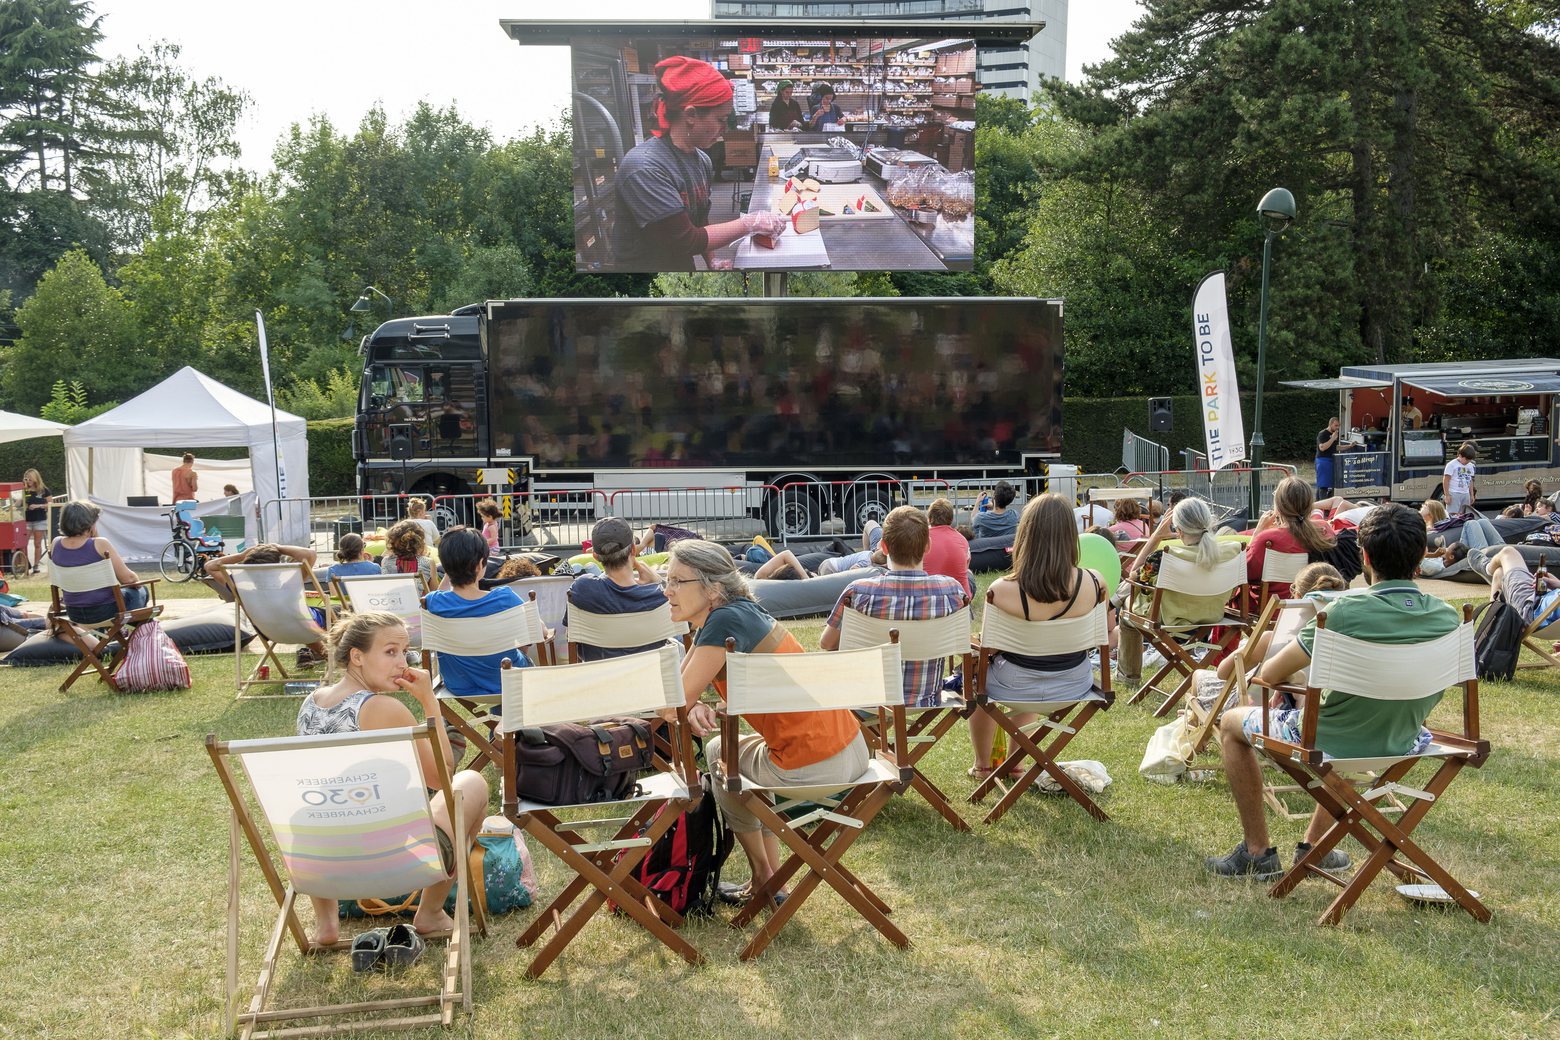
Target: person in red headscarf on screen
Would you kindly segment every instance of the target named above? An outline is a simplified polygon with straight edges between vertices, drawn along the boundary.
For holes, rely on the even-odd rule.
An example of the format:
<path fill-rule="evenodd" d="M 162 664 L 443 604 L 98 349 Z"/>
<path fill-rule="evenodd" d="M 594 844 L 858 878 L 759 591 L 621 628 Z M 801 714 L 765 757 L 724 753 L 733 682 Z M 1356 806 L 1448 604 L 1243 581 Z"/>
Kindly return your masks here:
<path fill-rule="evenodd" d="M 755 232 L 777 233 L 785 221 L 779 214 L 768 212 L 745 214 L 719 224 L 709 225 L 711 161 L 704 151 L 718 139 L 733 109 L 731 84 L 710 63 L 675 55 L 654 66 L 660 91 L 655 110 L 658 126 L 651 138 L 627 152 L 619 167 L 616 183 L 616 218 L 613 233 L 613 248 L 618 270 L 647 271 L 695 271 L 694 257 L 710 253 Z"/>

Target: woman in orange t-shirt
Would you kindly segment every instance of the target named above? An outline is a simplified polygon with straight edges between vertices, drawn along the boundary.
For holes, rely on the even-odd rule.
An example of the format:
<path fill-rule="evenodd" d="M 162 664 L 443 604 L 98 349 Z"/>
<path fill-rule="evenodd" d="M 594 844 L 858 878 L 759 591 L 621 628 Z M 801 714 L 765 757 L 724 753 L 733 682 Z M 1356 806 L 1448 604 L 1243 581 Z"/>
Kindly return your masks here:
<path fill-rule="evenodd" d="M 683 662 L 682 677 L 692 730 L 701 737 L 716 731 L 718 724 L 714 710 L 699 700 L 711 684 L 724 698 L 726 639 L 732 638 L 739 653 L 798 653 L 804 650 L 794 637 L 759 606 L 727 550 L 712 541 L 684 540 L 671 546 L 665 590 L 674 620 L 688 622 L 696 631 L 693 648 Z M 759 783 L 777 785 L 847 783 L 864 773 L 871 757 L 854 715 L 843 709 L 807 712 L 767 714 L 745 718 L 756 732 L 739 738 L 738 765 L 742 776 Z M 733 794 L 717 783 L 714 795 L 749 859 L 754 884 L 765 883 L 780 864 L 779 843 Z M 706 759 L 713 764 L 722 760 L 719 735 L 705 742 Z"/>

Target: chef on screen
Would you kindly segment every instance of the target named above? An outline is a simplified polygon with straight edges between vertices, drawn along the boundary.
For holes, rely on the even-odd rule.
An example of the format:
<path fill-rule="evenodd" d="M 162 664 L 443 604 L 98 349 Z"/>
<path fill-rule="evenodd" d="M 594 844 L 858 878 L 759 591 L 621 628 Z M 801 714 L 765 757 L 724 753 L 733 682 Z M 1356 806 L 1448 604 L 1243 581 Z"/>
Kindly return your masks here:
<path fill-rule="evenodd" d="M 654 136 L 627 152 L 619 168 L 616 186 L 616 217 L 613 235 L 614 256 L 620 269 L 634 271 L 695 271 L 694 258 L 712 252 L 754 232 L 777 233 L 785 222 L 777 212 L 748 213 L 718 224 L 709 225 L 711 161 L 704 151 L 718 139 L 733 109 L 731 84 L 709 63 L 676 55 L 657 63 L 655 70 L 660 91 L 655 110 L 659 126 Z"/>

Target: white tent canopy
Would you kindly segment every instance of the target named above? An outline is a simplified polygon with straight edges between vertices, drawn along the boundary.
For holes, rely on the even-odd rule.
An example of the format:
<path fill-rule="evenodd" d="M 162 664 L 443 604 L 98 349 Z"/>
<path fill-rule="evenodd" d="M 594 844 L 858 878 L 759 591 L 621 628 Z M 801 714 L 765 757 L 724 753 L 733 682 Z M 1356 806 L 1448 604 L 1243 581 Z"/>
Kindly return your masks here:
<path fill-rule="evenodd" d="M 40 418 L 34 418 L 6 411 L 0 411 L 0 444 L 45 436 L 58 436 L 71 428 L 67 425 Z"/>
<path fill-rule="evenodd" d="M 262 507 L 264 536 L 297 545 L 308 541 L 307 497 L 309 485 L 306 420 L 277 410 L 273 443 L 272 408 L 229 388 L 187 366 L 159 384 L 119 407 L 64 431 L 68 485 L 71 495 L 123 506 L 128 496 L 148 494 L 148 469 L 145 449 L 158 447 L 180 451 L 204 447 L 247 447 L 252 486 Z M 218 498 L 223 480 L 202 480 L 202 498 Z M 291 499 L 299 504 L 281 507 L 270 503 Z M 262 533 L 250 532 L 251 544 Z M 113 539 L 113 531 L 103 530 L 104 535 Z"/>

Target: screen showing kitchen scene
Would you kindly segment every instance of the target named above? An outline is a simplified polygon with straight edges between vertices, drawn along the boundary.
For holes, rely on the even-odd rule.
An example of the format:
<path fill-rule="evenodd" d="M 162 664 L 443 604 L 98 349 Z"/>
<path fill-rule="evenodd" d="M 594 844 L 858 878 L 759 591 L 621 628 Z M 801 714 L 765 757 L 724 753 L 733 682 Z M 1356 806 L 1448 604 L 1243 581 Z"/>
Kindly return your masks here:
<path fill-rule="evenodd" d="M 572 45 L 573 191 L 577 270 L 643 272 L 714 270 L 964 271 L 973 266 L 976 45 L 970 40 L 823 34 L 809 39 L 576 36 Z"/>
<path fill-rule="evenodd" d="M 1061 449 L 1062 319 L 1060 301 L 1021 299 L 880 301 L 853 298 L 695 301 L 506 301 L 488 325 L 494 447 L 515 457 L 532 456 L 540 469 L 765 466 L 1016 465 L 1027 454 L 1054 453 Z"/>

